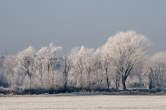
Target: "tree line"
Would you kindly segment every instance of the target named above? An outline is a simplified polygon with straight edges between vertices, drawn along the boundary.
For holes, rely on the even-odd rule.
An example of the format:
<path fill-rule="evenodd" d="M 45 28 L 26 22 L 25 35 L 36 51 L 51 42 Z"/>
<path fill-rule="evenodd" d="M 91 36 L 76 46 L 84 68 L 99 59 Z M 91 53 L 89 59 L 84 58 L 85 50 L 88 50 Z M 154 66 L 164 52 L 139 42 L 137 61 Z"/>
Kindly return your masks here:
<path fill-rule="evenodd" d="M 150 49 L 151 43 L 143 34 L 138 34 L 134 31 L 128 31 L 126 32 L 120 32 L 111 37 L 107 40 L 105 44 L 96 49 L 90 48 L 84 46 L 78 47 L 73 48 L 69 54 L 64 56 L 57 56 L 57 53 L 63 48 L 55 46 L 52 42 L 49 46 L 42 47 L 40 50 L 36 50 L 31 46 L 21 51 L 14 55 L 5 56 L 1 70 L 7 81 L 11 90 L 23 89 L 23 90 L 40 89 L 51 90 L 49 89 L 58 90 L 62 89 L 66 90 L 70 88 L 87 89 L 95 90 L 96 89 L 111 89 L 113 88 L 119 90 L 119 89 L 126 90 L 129 84 L 135 84 L 133 83 L 143 84 L 143 87 L 151 89 L 156 88 L 164 88 L 166 85 L 166 52 L 159 52 L 152 56 L 150 54 Z"/>

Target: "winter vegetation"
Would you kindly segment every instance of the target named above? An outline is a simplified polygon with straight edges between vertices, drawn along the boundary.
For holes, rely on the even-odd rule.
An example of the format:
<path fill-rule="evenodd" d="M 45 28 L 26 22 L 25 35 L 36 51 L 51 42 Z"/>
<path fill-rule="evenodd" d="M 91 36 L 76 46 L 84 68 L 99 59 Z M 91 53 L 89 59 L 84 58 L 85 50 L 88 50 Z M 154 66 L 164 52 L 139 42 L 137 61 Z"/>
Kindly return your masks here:
<path fill-rule="evenodd" d="M 151 56 L 150 51 L 150 42 L 143 34 L 138 34 L 134 31 L 129 31 L 125 32 L 120 32 L 110 37 L 106 43 L 96 49 L 83 46 L 79 47 L 74 47 L 68 55 L 62 56 L 57 56 L 57 52 L 61 51 L 62 47 L 56 46 L 52 43 L 49 44 L 49 46 L 42 47 L 38 50 L 36 50 L 31 46 L 25 49 L 14 55 L 10 55 L 0 58 L 0 81 L 2 87 L 15 93 L 24 93 L 26 91 L 38 93 L 42 93 L 43 90 L 46 93 L 66 92 L 83 91 L 113 91 L 142 90 L 163 90 L 166 86 L 166 52 L 157 53 L 153 56 Z"/>

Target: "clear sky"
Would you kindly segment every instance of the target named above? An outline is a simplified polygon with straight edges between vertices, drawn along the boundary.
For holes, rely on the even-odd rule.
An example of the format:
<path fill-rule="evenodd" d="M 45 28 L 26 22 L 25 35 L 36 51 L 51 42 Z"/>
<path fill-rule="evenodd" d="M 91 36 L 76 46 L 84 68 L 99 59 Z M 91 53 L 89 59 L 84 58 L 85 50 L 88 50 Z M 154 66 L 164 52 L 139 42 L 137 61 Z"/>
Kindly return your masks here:
<path fill-rule="evenodd" d="M 95 48 L 105 43 L 108 37 L 120 31 L 135 30 L 136 32 L 141 33 L 147 36 L 151 40 L 153 44 L 152 49 L 154 52 L 164 50 L 166 50 L 166 0 L 0 0 L 0 54 L 4 54 L 6 49 L 10 55 L 10 53 L 15 53 L 25 48 L 30 45 L 37 49 L 42 46 L 47 45 L 52 41 L 58 46 L 63 46 L 65 52 L 68 52 L 72 47 L 77 46 L 84 45 Z"/>

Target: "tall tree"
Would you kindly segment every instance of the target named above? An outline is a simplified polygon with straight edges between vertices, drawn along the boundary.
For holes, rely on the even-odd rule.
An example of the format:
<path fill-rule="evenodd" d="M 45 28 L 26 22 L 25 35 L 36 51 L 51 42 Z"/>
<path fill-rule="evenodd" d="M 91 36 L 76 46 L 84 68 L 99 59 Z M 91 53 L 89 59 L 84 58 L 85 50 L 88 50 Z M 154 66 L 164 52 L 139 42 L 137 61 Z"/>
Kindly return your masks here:
<path fill-rule="evenodd" d="M 129 32 L 122 32 L 118 33 L 114 36 L 110 37 L 106 43 L 103 47 L 102 47 L 105 51 L 106 49 L 105 54 L 108 54 L 111 58 L 111 62 L 114 69 L 116 73 L 116 74 L 120 75 L 122 84 L 124 90 L 126 90 L 126 81 L 129 76 L 133 74 L 135 67 L 136 69 L 138 64 L 143 62 L 146 55 L 148 51 L 149 46 L 149 42 L 147 38 L 145 36 L 135 33 L 137 32 L 131 31 L 127 31 Z"/>

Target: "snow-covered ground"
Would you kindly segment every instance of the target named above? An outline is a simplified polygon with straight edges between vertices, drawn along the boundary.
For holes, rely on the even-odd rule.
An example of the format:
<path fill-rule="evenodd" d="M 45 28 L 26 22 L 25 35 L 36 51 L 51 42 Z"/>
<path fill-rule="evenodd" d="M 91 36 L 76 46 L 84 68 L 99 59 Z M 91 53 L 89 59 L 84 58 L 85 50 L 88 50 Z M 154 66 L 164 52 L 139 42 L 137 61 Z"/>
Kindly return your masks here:
<path fill-rule="evenodd" d="M 102 96 L 28 96 L 8 97 L 0 97 L 0 110 L 166 110 L 166 96 L 106 96 L 100 95 Z"/>

